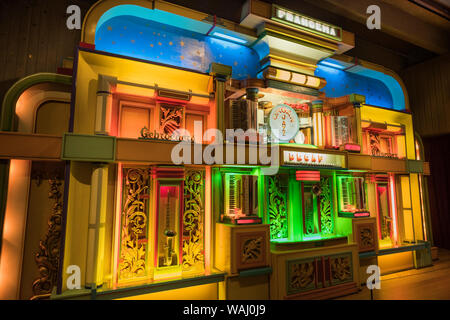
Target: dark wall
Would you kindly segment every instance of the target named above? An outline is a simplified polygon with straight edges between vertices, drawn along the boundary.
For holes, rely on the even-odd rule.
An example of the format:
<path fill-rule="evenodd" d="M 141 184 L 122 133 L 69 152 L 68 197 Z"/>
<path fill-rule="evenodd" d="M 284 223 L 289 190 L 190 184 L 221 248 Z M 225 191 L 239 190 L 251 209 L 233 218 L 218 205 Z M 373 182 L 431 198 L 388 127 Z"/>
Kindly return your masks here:
<path fill-rule="evenodd" d="M 56 72 L 57 68 L 62 66 L 63 59 L 67 57 L 73 57 L 74 49 L 79 42 L 81 30 L 69 30 L 66 26 L 66 20 L 68 16 L 65 11 L 70 4 L 77 4 L 80 8 L 83 16 L 96 0 L 1 0 L 0 5 L 0 102 L 3 101 L 4 93 L 19 79 L 38 72 Z"/>
<path fill-rule="evenodd" d="M 425 138 L 423 140 L 426 158 L 430 163 L 431 176 L 428 179 L 429 197 L 434 245 L 443 248 L 450 249 L 450 134 L 440 136 Z"/>

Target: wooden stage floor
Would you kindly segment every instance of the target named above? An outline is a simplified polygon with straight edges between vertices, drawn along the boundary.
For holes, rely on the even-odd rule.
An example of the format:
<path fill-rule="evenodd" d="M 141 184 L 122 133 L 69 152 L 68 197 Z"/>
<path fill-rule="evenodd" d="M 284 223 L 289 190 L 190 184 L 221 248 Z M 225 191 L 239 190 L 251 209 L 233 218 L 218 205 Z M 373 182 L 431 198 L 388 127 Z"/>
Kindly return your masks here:
<path fill-rule="evenodd" d="M 438 260 L 433 261 L 433 266 L 421 269 L 415 269 L 386 275 L 381 277 L 381 290 L 374 290 L 374 300 L 450 300 L 450 250 L 443 249 L 439 248 Z M 370 300 L 370 292 L 365 285 L 360 292 L 347 296 L 338 298 L 338 300 Z"/>

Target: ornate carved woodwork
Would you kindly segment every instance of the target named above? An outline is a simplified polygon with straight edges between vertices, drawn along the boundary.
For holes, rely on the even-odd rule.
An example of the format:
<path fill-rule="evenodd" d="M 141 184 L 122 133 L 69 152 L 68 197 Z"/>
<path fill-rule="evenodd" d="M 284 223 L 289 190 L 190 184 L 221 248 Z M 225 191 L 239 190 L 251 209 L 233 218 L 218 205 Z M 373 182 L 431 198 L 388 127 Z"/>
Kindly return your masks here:
<path fill-rule="evenodd" d="M 236 255 L 236 262 L 237 270 L 249 269 L 252 268 L 263 267 L 268 264 L 267 252 L 267 239 L 266 232 L 262 231 L 255 232 L 242 232 L 236 233 L 236 241 L 238 249 Z"/>
<path fill-rule="evenodd" d="M 161 104 L 160 109 L 160 129 L 161 133 L 172 134 L 176 130 L 182 128 L 183 116 L 183 112 L 184 108 L 180 106 Z"/>
<path fill-rule="evenodd" d="M 332 191 L 330 185 L 330 177 L 321 177 L 320 183 L 321 193 L 319 197 L 320 201 L 320 216 L 321 230 L 322 234 L 333 234 L 333 210 L 332 205 L 333 201 L 332 196 Z"/>
<path fill-rule="evenodd" d="M 146 258 L 148 247 L 148 218 L 147 211 L 150 186 L 150 178 L 148 170 L 144 169 L 131 168 L 124 169 L 123 204 L 121 218 L 121 231 L 120 258 L 118 271 L 120 280 L 128 279 L 136 277 L 145 276 L 147 271 L 146 262 Z"/>
<path fill-rule="evenodd" d="M 48 179 L 49 187 L 49 191 L 48 198 L 53 200 L 52 212 L 48 222 L 48 229 L 46 234 L 39 244 L 39 250 L 35 257 L 35 261 L 38 267 L 40 276 L 32 283 L 32 290 L 34 295 L 31 300 L 46 298 L 50 295 L 53 288 L 56 284 L 58 276 L 60 251 L 61 230 L 62 208 L 62 190 L 61 192 L 62 181 L 58 178 Z"/>
<path fill-rule="evenodd" d="M 269 212 L 270 234 L 271 239 L 280 239 L 287 238 L 288 234 L 287 207 L 287 203 L 286 194 L 282 190 L 279 176 L 267 176 L 268 188 L 268 208 Z"/>
<path fill-rule="evenodd" d="M 187 170 L 185 175 L 184 192 L 184 198 L 183 231 L 183 270 L 189 270 L 198 265 L 203 265 L 204 261 L 204 200 L 204 171 L 200 170 Z"/>

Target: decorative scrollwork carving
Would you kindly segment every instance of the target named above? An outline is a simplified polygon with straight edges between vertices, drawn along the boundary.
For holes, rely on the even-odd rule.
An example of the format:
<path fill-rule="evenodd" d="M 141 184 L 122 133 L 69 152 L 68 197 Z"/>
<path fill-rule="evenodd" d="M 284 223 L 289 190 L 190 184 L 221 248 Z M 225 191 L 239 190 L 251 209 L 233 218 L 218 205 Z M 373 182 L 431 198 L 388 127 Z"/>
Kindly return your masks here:
<path fill-rule="evenodd" d="M 341 256 L 343 257 L 336 257 L 331 259 L 331 268 L 332 278 L 335 280 L 341 281 L 345 281 L 351 278 L 352 276 L 352 269 L 351 264 L 350 257 L 346 256 Z"/>
<path fill-rule="evenodd" d="M 250 239 L 246 240 L 243 245 L 242 254 L 242 263 L 252 263 L 260 258 L 260 257 L 262 253 L 261 247 L 262 248 L 263 237 L 257 237 L 259 238 Z"/>
<path fill-rule="evenodd" d="M 203 263 L 204 259 L 203 240 L 203 228 L 204 194 L 203 186 L 204 182 L 204 175 L 203 171 L 197 170 L 188 170 L 185 175 L 184 194 L 183 234 L 183 269 L 187 270 L 196 265 Z"/>
<path fill-rule="evenodd" d="M 368 227 L 364 228 L 361 228 L 360 231 L 360 241 L 361 247 L 365 248 L 367 247 L 371 247 L 374 245 L 374 241 L 372 229 Z"/>
<path fill-rule="evenodd" d="M 332 196 L 329 179 L 328 177 L 323 177 L 320 181 L 321 193 L 319 197 L 320 201 L 321 223 L 321 229 L 323 234 L 333 234 L 332 206 Z"/>
<path fill-rule="evenodd" d="M 183 115 L 183 107 L 166 105 L 160 105 L 160 125 L 161 133 L 172 134 L 176 130 L 181 128 L 182 121 Z"/>
<path fill-rule="evenodd" d="M 287 217 L 287 206 L 286 195 L 281 191 L 281 187 L 280 182 L 278 176 L 267 176 L 269 186 L 268 190 L 269 198 L 268 211 L 269 209 L 270 233 L 271 239 L 278 239 L 287 238 L 288 234 Z"/>
<path fill-rule="evenodd" d="M 313 262 L 306 262 L 302 263 L 295 263 L 291 265 L 290 282 L 290 287 L 294 289 L 303 289 L 307 287 L 313 283 L 315 279 L 315 271 Z"/>
<path fill-rule="evenodd" d="M 375 156 L 379 156 L 381 155 L 380 138 L 378 133 L 370 132 L 369 133 L 369 139 L 370 151 L 371 155 Z"/>
<path fill-rule="evenodd" d="M 62 194 L 60 189 L 62 182 L 59 178 L 48 179 L 50 189 L 49 191 L 48 198 L 53 200 L 54 202 L 51 215 L 48 221 L 48 227 L 47 232 L 43 240 L 40 241 L 39 246 L 39 251 L 35 256 L 35 261 L 39 269 L 40 276 L 32 283 L 32 290 L 34 295 L 31 300 L 40 299 L 49 295 L 56 284 L 58 276 L 60 249 L 61 231 L 62 209 Z"/>
<path fill-rule="evenodd" d="M 134 169 L 124 169 L 125 182 L 123 194 L 125 194 L 124 204 L 122 209 L 121 246 L 119 269 L 119 280 L 145 275 L 146 271 L 147 229 L 147 215 L 146 211 L 148 194 L 146 192 L 150 187 L 148 170 Z"/>

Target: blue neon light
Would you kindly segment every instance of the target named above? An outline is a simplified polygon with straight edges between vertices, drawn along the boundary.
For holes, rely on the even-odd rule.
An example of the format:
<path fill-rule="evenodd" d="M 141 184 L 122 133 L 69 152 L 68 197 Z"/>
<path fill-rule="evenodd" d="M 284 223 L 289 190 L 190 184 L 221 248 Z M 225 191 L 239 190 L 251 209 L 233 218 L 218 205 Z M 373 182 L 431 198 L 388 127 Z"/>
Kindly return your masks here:
<path fill-rule="evenodd" d="M 246 40 L 231 36 L 218 32 L 213 32 L 212 35 L 218 37 L 234 42 L 245 44 L 248 42 Z"/>
<path fill-rule="evenodd" d="M 345 66 L 340 65 L 326 61 L 322 61 L 318 64 L 323 65 L 334 68 L 342 70 L 346 68 Z"/>

